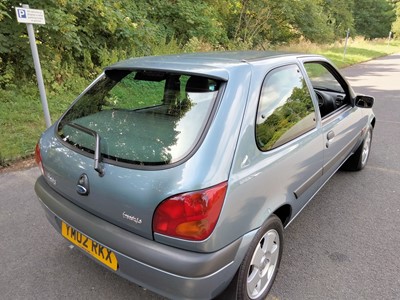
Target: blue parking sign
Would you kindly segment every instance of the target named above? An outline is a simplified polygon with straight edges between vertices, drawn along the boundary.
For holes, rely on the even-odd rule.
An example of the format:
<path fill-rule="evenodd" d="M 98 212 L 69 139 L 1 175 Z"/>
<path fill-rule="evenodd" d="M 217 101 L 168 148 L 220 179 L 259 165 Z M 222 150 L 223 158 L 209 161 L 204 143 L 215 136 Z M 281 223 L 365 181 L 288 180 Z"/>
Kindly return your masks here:
<path fill-rule="evenodd" d="M 27 18 L 27 14 L 25 9 L 21 8 L 17 8 L 17 12 L 18 18 L 22 18 L 25 19 Z"/>

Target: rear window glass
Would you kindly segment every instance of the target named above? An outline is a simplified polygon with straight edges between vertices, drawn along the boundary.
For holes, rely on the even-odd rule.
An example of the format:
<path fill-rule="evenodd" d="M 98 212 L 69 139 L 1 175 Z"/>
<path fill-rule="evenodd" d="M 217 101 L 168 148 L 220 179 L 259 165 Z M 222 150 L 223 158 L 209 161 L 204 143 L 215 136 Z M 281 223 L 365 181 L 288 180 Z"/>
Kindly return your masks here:
<path fill-rule="evenodd" d="M 61 119 L 58 126 L 58 134 L 65 142 L 89 153 L 94 153 L 96 145 L 96 138 L 87 132 L 95 132 L 100 138 L 100 152 L 102 157 L 107 159 L 141 165 L 163 165 L 173 163 L 185 157 L 194 147 L 204 129 L 214 102 L 217 97 L 220 84 L 217 80 L 204 77 L 153 71 L 142 71 L 108 70 L 95 84 L 80 97 Z"/>

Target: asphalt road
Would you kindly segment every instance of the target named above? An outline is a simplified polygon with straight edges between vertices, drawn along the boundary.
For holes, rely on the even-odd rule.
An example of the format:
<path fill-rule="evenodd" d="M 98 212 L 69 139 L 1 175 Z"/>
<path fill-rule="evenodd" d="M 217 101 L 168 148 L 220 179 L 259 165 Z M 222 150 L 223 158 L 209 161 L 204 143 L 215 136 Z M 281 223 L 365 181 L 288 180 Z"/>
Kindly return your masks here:
<path fill-rule="evenodd" d="M 367 168 L 360 172 L 337 172 L 293 223 L 285 231 L 285 246 L 280 270 L 268 300 L 283 299 L 400 299 L 400 124 L 400 54 L 365 63 L 343 70 L 357 92 L 371 95 L 376 98 L 374 109 L 377 119 L 371 154 Z M 0 299 L 158 299 L 162 298 L 119 277 L 92 261 L 58 235 L 47 221 L 33 191 L 34 182 L 39 173 L 37 168 L 0 174 Z"/>

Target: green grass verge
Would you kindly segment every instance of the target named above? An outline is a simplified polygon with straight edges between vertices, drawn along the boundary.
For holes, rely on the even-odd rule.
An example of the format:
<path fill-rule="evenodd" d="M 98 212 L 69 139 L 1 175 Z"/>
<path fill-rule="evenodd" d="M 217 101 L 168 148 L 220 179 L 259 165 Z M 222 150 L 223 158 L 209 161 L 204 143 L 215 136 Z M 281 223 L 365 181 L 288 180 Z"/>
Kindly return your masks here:
<path fill-rule="evenodd" d="M 39 92 L 36 83 L 26 83 L 20 87 L 11 87 L 7 89 L 0 89 L 0 168 L 7 166 L 16 161 L 32 156 L 34 152 L 34 148 L 41 134 L 46 129 L 44 118 Z M 81 84 L 74 89 L 67 89 L 57 92 L 48 93 L 47 97 L 51 118 L 53 122 L 58 119 L 88 82 Z"/>
<path fill-rule="evenodd" d="M 0 168 L 8 165 L 13 162 L 33 155 L 35 145 L 41 134 L 45 128 L 45 124 L 38 90 L 35 83 L 21 82 L 21 86 L 11 86 L 6 89 L 0 89 Z M 340 68 L 366 61 L 379 57 L 394 53 L 400 53 L 400 41 L 392 41 L 389 45 L 386 40 L 374 41 L 365 41 L 360 39 L 356 40 L 349 40 L 348 47 L 344 58 L 344 43 L 327 46 L 319 46 L 308 43 L 303 43 L 279 49 L 279 50 L 305 52 L 322 54 L 329 58 Z M 48 93 L 48 100 L 51 117 L 53 122 L 57 120 L 88 82 L 82 79 L 76 78 L 53 90 Z"/>
<path fill-rule="evenodd" d="M 330 59 L 338 68 L 342 68 L 373 59 L 395 53 L 400 53 L 400 41 L 392 41 L 388 44 L 387 40 L 367 41 L 360 39 L 354 39 L 356 40 L 349 39 L 346 52 L 344 50 L 344 43 L 336 44 L 330 46 L 326 46 L 314 48 L 305 46 L 301 52 L 310 52 L 323 55 Z"/>

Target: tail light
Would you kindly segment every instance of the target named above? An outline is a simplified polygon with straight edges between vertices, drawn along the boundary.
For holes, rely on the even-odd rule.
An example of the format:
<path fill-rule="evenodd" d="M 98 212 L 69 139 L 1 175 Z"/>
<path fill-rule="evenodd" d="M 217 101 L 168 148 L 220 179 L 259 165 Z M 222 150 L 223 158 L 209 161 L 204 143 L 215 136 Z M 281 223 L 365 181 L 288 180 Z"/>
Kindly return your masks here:
<path fill-rule="evenodd" d="M 35 151 L 35 161 L 38 166 L 40 170 L 42 175 L 44 175 L 44 170 L 42 162 L 42 159 L 40 151 L 40 147 L 39 142 L 36 144 Z"/>
<path fill-rule="evenodd" d="M 196 241 L 203 240 L 210 236 L 215 227 L 221 211 L 227 188 L 227 183 L 225 182 L 210 188 L 194 192 L 186 193 L 174 196 L 163 201 L 156 210 L 153 220 L 153 230 L 157 233 L 173 237 Z"/>

